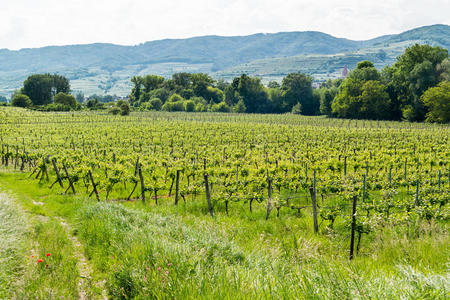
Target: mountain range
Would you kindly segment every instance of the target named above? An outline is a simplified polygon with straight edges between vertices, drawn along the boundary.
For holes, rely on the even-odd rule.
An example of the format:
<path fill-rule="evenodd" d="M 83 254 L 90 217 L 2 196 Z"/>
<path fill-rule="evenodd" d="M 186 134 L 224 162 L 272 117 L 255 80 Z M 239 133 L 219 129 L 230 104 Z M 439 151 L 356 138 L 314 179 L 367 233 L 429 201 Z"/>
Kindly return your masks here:
<path fill-rule="evenodd" d="M 246 36 L 223 37 L 219 36 L 206 36 L 183 39 L 168 39 L 148 42 L 133 46 L 125 46 L 99 43 L 95 44 L 46 47 L 13 51 L 5 49 L 0 49 L 0 95 L 9 95 L 16 89 L 20 87 L 27 76 L 37 73 L 57 73 L 70 78 L 73 91 L 82 91 L 85 95 L 96 94 L 115 94 L 121 96 L 127 95 L 131 88 L 130 78 L 135 75 L 156 74 L 168 77 L 177 72 L 204 72 L 214 77 L 229 80 L 244 73 L 261 77 L 264 82 L 271 80 L 279 80 L 289 73 L 298 71 L 312 75 L 316 81 L 339 77 L 344 65 L 354 69 L 357 62 L 367 59 L 373 61 L 378 68 L 393 63 L 405 48 L 416 43 L 441 46 L 448 49 L 450 45 L 450 25 L 433 25 L 413 29 L 396 35 L 387 35 L 364 41 L 357 41 L 336 37 L 320 32 L 309 31 L 303 32 L 284 32 L 269 34 L 262 33 Z"/>

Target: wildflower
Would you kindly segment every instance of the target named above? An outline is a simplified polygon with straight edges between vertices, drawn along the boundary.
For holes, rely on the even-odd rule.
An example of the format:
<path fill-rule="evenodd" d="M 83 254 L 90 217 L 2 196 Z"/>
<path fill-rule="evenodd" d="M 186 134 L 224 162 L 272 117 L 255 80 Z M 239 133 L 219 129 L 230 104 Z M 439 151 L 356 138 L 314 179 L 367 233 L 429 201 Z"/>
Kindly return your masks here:
<path fill-rule="evenodd" d="M 38 264 L 39 263 L 42 263 L 44 261 L 41 259 L 37 259 Z"/>
<path fill-rule="evenodd" d="M 159 273 L 161 271 L 161 267 L 158 267 L 157 270 Z"/>
<path fill-rule="evenodd" d="M 31 255 L 31 258 L 34 258 L 34 255 Z"/>
<path fill-rule="evenodd" d="M 167 269 L 165 273 L 166 273 L 167 276 L 169 273 L 169 271 Z"/>
<path fill-rule="evenodd" d="M 47 253 L 46 256 L 48 257 L 52 254 L 49 253 Z"/>
<path fill-rule="evenodd" d="M 166 265 L 168 265 L 169 268 L 172 264 L 170 262 Z"/>

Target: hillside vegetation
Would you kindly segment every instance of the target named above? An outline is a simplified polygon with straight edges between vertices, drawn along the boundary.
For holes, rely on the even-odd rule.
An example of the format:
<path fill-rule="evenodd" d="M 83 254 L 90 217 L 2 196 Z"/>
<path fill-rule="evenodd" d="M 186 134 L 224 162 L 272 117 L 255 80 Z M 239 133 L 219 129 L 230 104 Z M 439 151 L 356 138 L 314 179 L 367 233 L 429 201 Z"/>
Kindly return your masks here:
<path fill-rule="evenodd" d="M 377 68 L 392 63 L 405 48 L 415 43 L 423 43 L 449 48 L 450 44 L 450 27 L 446 25 L 435 25 L 415 29 L 396 35 L 385 36 L 365 41 L 354 41 L 335 37 L 319 32 L 290 32 L 231 37 L 209 36 L 175 40 L 171 39 L 149 42 L 135 46 L 124 46 L 109 44 L 97 44 L 47 47 L 36 49 L 23 49 L 18 51 L 0 50 L 0 95 L 9 95 L 18 88 L 29 74 L 50 72 L 63 75 L 71 79 L 73 90 L 81 90 L 86 94 L 115 94 L 125 96 L 131 87 L 130 78 L 135 75 L 158 74 L 167 77 L 179 72 L 198 72 L 207 73 L 216 78 L 231 78 L 238 74 L 246 73 L 253 76 L 261 76 L 264 83 L 272 79 L 278 79 L 293 71 L 299 71 L 312 75 L 318 79 L 328 78 L 337 76 L 345 65 L 353 69 L 358 61 L 367 59 L 375 62 Z"/>

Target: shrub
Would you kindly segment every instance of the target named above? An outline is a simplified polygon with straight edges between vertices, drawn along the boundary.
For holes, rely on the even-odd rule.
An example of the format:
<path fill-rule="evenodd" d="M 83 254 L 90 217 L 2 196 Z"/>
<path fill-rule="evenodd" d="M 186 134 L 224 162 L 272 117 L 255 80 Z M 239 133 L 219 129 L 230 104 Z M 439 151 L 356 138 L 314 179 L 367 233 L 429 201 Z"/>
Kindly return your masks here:
<path fill-rule="evenodd" d="M 130 107 L 128 103 L 129 102 L 123 102 L 122 104 L 121 102 L 119 109 L 120 107 L 120 113 L 122 116 L 129 115 L 130 113 Z"/>
<path fill-rule="evenodd" d="M 152 98 L 151 100 L 150 98 L 149 104 L 151 105 L 151 109 L 159 111 L 160 110 L 161 110 L 163 104 L 162 103 L 161 99 L 157 98 Z"/>
<path fill-rule="evenodd" d="M 13 97 L 12 101 L 12 105 L 18 107 L 25 107 L 23 108 L 29 107 L 32 105 L 32 101 L 31 100 L 27 95 L 21 94 L 15 94 Z"/>
<path fill-rule="evenodd" d="M 193 112 L 195 109 L 195 105 L 194 101 L 190 100 L 186 100 L 188 101 L 185 101 L 184 105 L 185 107 L 185 111 L 188 112 Z"/>
<path fill-rule="evenodd" d="M 121 109 L 119 107 L 115 106 L 113 107 L 111 107 L 108 112 L 109 113 L 115 115 L 119 115 L 117 114 L 121 113 Z"/>
<path fill-rule="evenodd" d="M 297 103 L 292 109 L 292 113 L 295 114 L 301 114 L 302 110 L 302 107 L 300 103 Z"/>
<path fill-rule="evenodd" d="M 217 104 L 212 105 L 211 110 L 213 112 L 229 112 L 230 110 L 229 106 L 223 101 Z"/>
<path fill-rule="evenodd" d="M 72 109 L 75 109 L 77 106 L 77 102 L 74 96 L 69 94 L 64 93 L 60 92 L 62 93 L 58 93 L 54 98 L 54 103 L 56 104 L 60 104 L 64 106 L 66 106 Z"/>

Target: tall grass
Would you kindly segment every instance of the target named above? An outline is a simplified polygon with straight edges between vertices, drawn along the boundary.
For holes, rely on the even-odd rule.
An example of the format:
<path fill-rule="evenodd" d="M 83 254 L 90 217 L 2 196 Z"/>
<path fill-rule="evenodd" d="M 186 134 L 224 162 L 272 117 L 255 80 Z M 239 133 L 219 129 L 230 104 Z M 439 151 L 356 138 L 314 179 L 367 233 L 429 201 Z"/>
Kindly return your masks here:
<path fill-rule="evenodd" d="M 34 214 L 50 215 L 50 221 L 36 227 L 33 238 L 44 248 L 55 245 L 51 251 L 63 253 L 54 274 L 32 273 L 44 277 L 43 286 L 58 292 L 38 294 L 42 297 L 62 294 L 75 296 L 76 271 L 70 258 L 72 251 L 60 226 L 51 221 L 51 216 L 62 216 L 69 222 L 83 245 L 86 257 L 91 260 L 97 281 L 105 278 L 109 296 L 114 299 L 348 299 L 448 299 L 450 276 L 449 272 L 450 242 L 447 222 L 435 223 L 417 219 L 405 224 L 385 223 L 373 232 L 363 237 L 360 252 L 352 262 L 348 261 L 348 233 L 344 224 L 335 223 L 335 230 L 328 230 L 323 223 L 319 234 L 313 234 L 311 218 L 283 212 L 280 218 L 273 217 L 264 221 L 264 207 L 255 207 L 253 214 L 239 209 L 229 216 L 217 209 L 215 219 L 209 216 L 203 199 L 175 207 L 172 203 L 152 204 L 98 202 L 82 198 L 59 195 L 48 195 L 48 188 L 22 184 L 29 181 L 18 175 L 0 175 L 5 186 L 19 192 L 21 204 Z M 36 207 L 32 202 L 38 196 L 43 205 Z M 52 287 L 47 283 L 52 282 L 61 282 L 62 287 Z"/>
<path fill-rule="evenodd" d="M 318 254 L 322 239 L 303 235 L 290 245 L 281 243 L 276 245 L 278 230 L 273 228 L 272 237 L 267 238 L 261 224 L 255 223 L 254 230 L 259 231 L 258 246 L 255 245 L 255 232 L 238 232 L 249 237 L 248 243 L 236 243 L 235 231 L 225 228 L 239 226 L 243 223 L 229 219 L 214 220 L 199 217 L 195 223 L 190 222 L 189 218 L 156 211 L 145 211 L 108 203 L 86 204 L 78 213 L 78 225 L 80 237 L 87 244 L 87 252 L 99 269 L 107 275 L 109 292 L 112 297 L 125 299 L 134 297 L 208 299 L 300 298 L 317 299 L 332 298 L 336 299 L 353 298 L 446 298 L 449 285 L 449 275 L 446 270 L 440 275 L 429 269 L 425 273 L 415 260 L 421 257 L 431 256 L 426 251 L 442 252 L 449 239 L 441 236 L 442 241 L 418 240 L 418 244 L 428 244 L 426 248 L 414 247 L 415 240 L 406 245 L 399 243 L 395 246 L 413 246 L 417 251 L 411 265 L 407 260 L 394 255 L 389 259 L 383 256 L 392 254 L 392 248 L 383 249 L 382 258 L 364 256 L 351 263 L 344 258 L 332 258 L 331 254 Z M 396 239 L 395 232 L 387 232 L 385 238 Z M 442 262 L 446 257 L 444 253 L 437 259 Z"/>
<path fill-rule="evenodd" d="M 25 236 L 27 230 L 25 226 L 25 220 L 23 216 L 6 194 L 0 192 L 0 274 L 0 299 L 4 299 L 9 297 L 13 289 L 13 284 L 23 271 L 23 267 L 25 259 L 24 257 L 26 249 Z"/>

